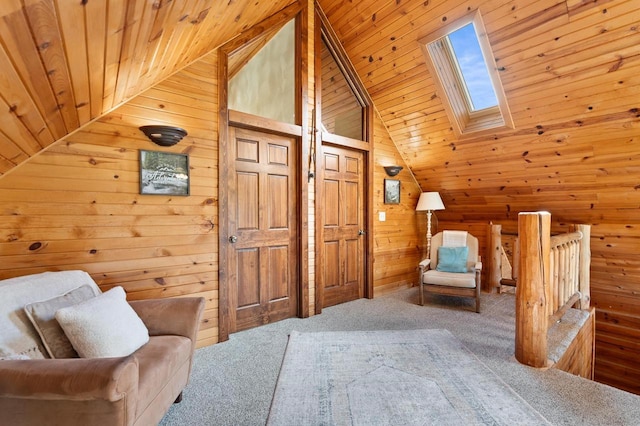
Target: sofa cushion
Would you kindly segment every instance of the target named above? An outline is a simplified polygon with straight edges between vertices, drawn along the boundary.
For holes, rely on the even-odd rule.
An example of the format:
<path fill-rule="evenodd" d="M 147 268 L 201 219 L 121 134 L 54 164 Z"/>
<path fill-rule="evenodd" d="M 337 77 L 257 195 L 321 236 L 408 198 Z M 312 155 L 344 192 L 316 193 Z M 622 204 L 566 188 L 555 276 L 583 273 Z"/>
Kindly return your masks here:
<path fill-rule="evenodd" d="M 72 271 L 47 272 L 7 279 L 0 281 L 0 357 L 20 355 L 35 359 L 45 358 L 46 351 L 42 345 L 40 337 L 29 320 L 24 310 L 25 305 L 35 301 L 48 299 L 65 293 L 86 284 L 90 286 L 96 295 L 101 292 L 89 274 L 83 271 Z"/>
<path fill-rule="evenodd" d="M 149 341 L 148 330 L 142 321 L 126 301 L 126 296 L 122 287 L 115 287 L 110 290 L 98 296 L 75 305 L 61 309 L 56 312 L 55 317 L 76 350 L 81 357 L 88 358 L 119 357 L 129 355 Z"/>
<path fill-rule="evenodd" d="M 77 358 L 78 356 L 71 343 L 55 318 L 55 314 L 57 310 L 80 303 L 96 296 L 92 288 L 88 285 L 84 285 L 62 295 L 43 301 L 27 304 L 24 309 L 28 317 L 38 333 L 47 352 L 51 358 Z"/>
<path fill-rule="evenodd" d="M 172 377 L 184 368 L 184 364 L 190 362 L 192 341 L 184 336 L 164 335 L 162 336 L 152 336 L 147 344 L 134 353 L 134 357 L 138 360 L 139 372 L 138 399 L 136 417 L 140 416 L 144 412 L 164 386 L 174 382 Z M 176 392 L 175 397 L 186 383 L 186 377 L 184 383 L 176 384 Z"/>

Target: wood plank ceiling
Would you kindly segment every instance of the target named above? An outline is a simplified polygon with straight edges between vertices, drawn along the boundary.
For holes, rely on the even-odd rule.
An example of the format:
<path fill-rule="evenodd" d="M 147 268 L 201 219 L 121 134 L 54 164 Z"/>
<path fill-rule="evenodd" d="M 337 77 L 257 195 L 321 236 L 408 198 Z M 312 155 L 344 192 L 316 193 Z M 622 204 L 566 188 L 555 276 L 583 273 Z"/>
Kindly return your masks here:
<path fill-rule="evenodd" d="M 0 5 L 0 174 L 4 174 L 51 144 L 156 84 L 231 38 L 288 5 L 295 0 L 243 0 L 239 1 L 187 0 L 1 0 Z"/>
<path fill-rule="evenodd" d="M 456 213 L 452 218 L 494 220 L 514 218 L 520 210 L 548 209 L 561 220 L 599 220 L 604 212 L 610 212 L 614 200 L 628 208 L 639 208 L 637 182 L 628 180 L 618 189 L 619 195 L 612 197 L 606 194 L 622 174 L 639 170 L 638 153 L 640 96 L 640 4 L 633 0 L 538 0 L 534 2 L 517 0 L 441 0 L 363 1 L 319 0 L 321 5 L 388 128 L 392 137 L 423 190 L 442 190 L 447 207 L 474 205 L 473 209 Z M 515 124 L 515 129 L 481 137 L 456 138 L 426 65 L 418 40 L 476 9 L 481 11 Z"/>

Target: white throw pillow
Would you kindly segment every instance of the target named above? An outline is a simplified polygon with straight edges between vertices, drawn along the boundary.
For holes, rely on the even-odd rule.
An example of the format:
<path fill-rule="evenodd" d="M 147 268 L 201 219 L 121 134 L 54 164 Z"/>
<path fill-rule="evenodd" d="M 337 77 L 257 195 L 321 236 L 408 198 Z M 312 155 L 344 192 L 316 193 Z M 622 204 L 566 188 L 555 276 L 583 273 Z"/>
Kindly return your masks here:
<path fill-rule="evenodd" d="M 96 297 L 72 306 L 58 310 L 55 315 L 57 320 L 79 355 L 84 358 L 120 357 L 129 355 L 149 341 L 148 329 L 132 308 L 126 301 L 126 295 L 122 287 L 115 287 L 110 290 Z"/>

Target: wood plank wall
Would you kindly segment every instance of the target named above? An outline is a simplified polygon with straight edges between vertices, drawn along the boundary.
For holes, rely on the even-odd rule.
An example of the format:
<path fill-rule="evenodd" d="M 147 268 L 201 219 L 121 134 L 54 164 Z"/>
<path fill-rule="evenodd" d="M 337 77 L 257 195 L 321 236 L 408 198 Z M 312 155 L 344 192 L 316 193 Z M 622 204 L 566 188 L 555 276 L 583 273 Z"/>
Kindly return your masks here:
<path fill-rule="evenodd" d="M 426 243 L 426 216 L 415 211 L 418 199 L 422 191 L 399 153 L 386 128 L 376 112 L 374 123 L 374 224 L 374 295 L 378 296 L 399 289 L 418 284 L 417 266 L 422 258 Z M 384 204 L 384 179 L 396 179 L 401 181 L 400 204 Z M 405 168 L 395 177 L 386 176 L 383 166 L 399 165 Z M 379 212 L 385 212 L 386 222 L 379 221 Z"/>
<path fill-rule="evenodd" d="M 198 339 L 198 347 L 218 342 L 218 196 L 217 53 L 213 52 L 177 74 L 148 90 L 112 112 L 27 161 L 0 180 L 0 214 L 3 225 L 0 229 L 0 279 L 51 270 L 83 269 L 89 272 L 103 290 L 122 284 L 131 300 L 161 297 L 202 296 L 206 298 L 206 309 Z M 416 282 L 415 266 L 421 256 L 424 231 L 417 232 L 421 216 L 414 211 L 420 190 L 406 168 L 398 177 L 402 182 L 402 204 L 390 206 L 383 205 L 384 164 L 404 164 L 383 123 L 376 117 L 374 138 L 375 210 L 386 210 L 387 221 L 374 226 L 375 254 L 374 294 L 378 295 Z M 139 194 L 139 149 L 186 153 L 190 156 L 191 194 L 188 198 Z M 137 128 L 141 125 L 158 123 L 176 125 L 186 129 L 190 134 L 174 148 L 161 148 L 151 143 Z M 314 313 L 314 179 L 309 182 L 309 312 Z M 315 103 L 312 93 L 307 93 L 308 121 Z M 308 71 L 309 89 L 313 90 L 313 68 Z M 307 17 L 313 32 L 313 11 Z M 311 65 L 314 53 L 309 45 Z"/>
<path fill-rule="evenodd" d="M 217 341 L 218 230 L 217 179 L 217 83 L 215 79 L 217 59 L 214 52 L 102 118 L 36 156 L 0 180 L 0 211 L 2 227 L 0 231 L 0 279 L 50 270 L 82 269 L 88 271 L 103 291 L 117 285 L 124 286 L 129 300 L 195 295 L 206 297 L 206 306 L 197 345 L 203 346 Z M 139 195 L 139 153 L 140 149 L 189 154 L 191 196 Z M 187 129 L 189 135 L 173 148 L 162 148 L 150 142 L 137 128 L 147 124 L 172 124 Z"/>

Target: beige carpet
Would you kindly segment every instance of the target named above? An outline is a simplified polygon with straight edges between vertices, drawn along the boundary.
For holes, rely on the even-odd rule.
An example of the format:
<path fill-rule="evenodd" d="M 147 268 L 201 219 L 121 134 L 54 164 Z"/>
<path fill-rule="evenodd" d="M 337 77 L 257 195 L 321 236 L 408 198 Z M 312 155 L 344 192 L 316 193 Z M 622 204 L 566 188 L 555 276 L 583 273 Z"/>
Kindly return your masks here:
<path fill-rule="evenodd" d="M 272 425 L 535 425 L 550 424 L 488 368 L 455 337 L 445 329 L 390 331 L 360 331 L 305 333 L 291 332 L 271 407 L 267 424 Z"/>

